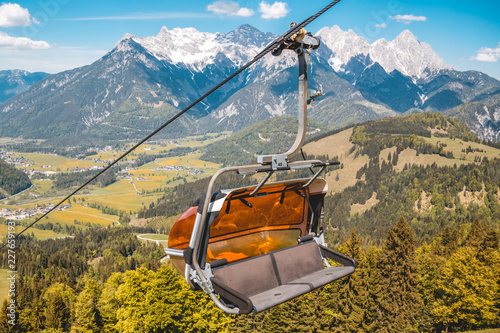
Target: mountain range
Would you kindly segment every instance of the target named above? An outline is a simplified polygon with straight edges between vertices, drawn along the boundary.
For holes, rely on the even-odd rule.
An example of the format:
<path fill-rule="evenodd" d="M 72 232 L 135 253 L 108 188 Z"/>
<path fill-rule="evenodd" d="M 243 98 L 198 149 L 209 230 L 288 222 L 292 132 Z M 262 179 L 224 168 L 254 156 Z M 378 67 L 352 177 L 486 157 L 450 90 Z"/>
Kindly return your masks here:
<path fill-rule="evenodd" d="M 264 33 L 249 25 L 243 25 L 228 33 L 204 33 L 192 28 L 169 30 L 164 26 L 157 36 L 139 37 L 126 34 L 109 53 L 90 65 L 48 76 L 0 105 L 0 129 L 3 136 L 46 139 L 74 137 L 119 139 L 143 136 L 167 120 L 172 114 L 185 107 L 251 59 L 278 36 L 268 33 Z M 419 41 L 409 30 L 404 30 L 394 41 L 378 40 L 371 44 L 351 30 L 343 31 L 337 26 L 321 29 L 317 34 L 323 44 L 310 58 L 310 88 L 322 89 L 323 95 L 310 107 L 310 118 L 327 128 L 339 128 L 353 123 L 406 113 L 434 111 L 454 116 L 464 121 L 480 138 L 495 141 L 500 140 L 500 82 L 478 71 L 460 72 L 444 62 L 428 44 Z M 235 131 L 270 117 L 296 114 L 297 76 L 296 59 L 292 52 L 284 52 L 278 58 L 269 54 L 194 108 L 177 123 L 162 134 L 169 137 L 225 130 Z"/>
<path fill-rule="evenodd" d="M 24 70 L 4 70 L 0 72 L 0 103 L 1 103 L 14 96 L 28 89 L 32 85 L 37 82 L 50 75 L 49 73 L 39 72 L 31 73 Z"/>

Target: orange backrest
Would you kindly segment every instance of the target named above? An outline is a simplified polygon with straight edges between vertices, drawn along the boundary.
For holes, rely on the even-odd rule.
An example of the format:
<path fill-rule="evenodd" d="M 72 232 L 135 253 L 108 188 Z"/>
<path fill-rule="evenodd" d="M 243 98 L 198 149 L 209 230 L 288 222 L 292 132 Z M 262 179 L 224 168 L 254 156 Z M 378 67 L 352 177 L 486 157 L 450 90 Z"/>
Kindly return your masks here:
<path fill-rule="evenodd" d="M 306 197 L 309 193 L 309 189 L 301 187 L 307 180 L 297 180 L 293 182 L 272 183 L 262 187 L 256 196 L 249 196 L 255 187 L 239 189 L 231 192 L 226 196 L 217 217 L 213 221 L 210 228 L 210 237 L 207 252 L 206 262 L 224 258 L 232 262 L 268 253 L 297 244 L 297 238 L 306 234 L 309 222 L 307 218 L 309 211 Z M 169 236 L 168 248 L 184 249 L 188 246 L 197 213 L 197 207 L 192 207 L 179 217 L 172 227 Z"/>

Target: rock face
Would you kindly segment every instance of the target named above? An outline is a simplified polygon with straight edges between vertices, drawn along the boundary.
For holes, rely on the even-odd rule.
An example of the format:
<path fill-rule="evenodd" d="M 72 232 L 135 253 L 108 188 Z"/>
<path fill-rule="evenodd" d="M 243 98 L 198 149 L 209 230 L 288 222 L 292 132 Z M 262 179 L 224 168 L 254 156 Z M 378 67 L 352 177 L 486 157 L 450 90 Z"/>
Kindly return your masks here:
<path fill-rule="evenodd" d="M 108 54 L 90 65 L 48 76 L 0 105 L 0 130 L 3 136 L 34 138 L 68 137 L 76 135 L 109 138 L 134 138 L 143 136 L 163 123 L 174 113 L 184 108 L 251 59 L 278 36 L 262 32 L 249 25 L 244 25 L 226 34 L 200 32 L 192 28 L 170 30 L 165 27 L 155 36 L 145 38 L 126 34 Z M 310 59 L 310 88 L 322 89 L 324 95 L 316 100 L 310 111 L 310 117 L 328 128 L 340 127 L 353 123 L 409 112 L 436 111 L 443 112 L 471 102 L 476 98 L 488 98 L 498 93 L 500 82 L 480 72 L 458 72 L 448 65 L 425 43 L 418 41 L 410 31 L 404 30 L 394 41 L 378 40 L 371 44 L 351 30 L 345 32 L 336 26 L 321 29 L 318 33 L 323 45 Z M 296 84 L 297 80 L 296 57 L 292 52 L 284 52 L 281 57 L 266 56 L 194 108 L 173 128 L 162 135 L 173 136 L 211 131 L 237 130 L 267 118 L 296 113 Z M 477 120 L 470 123 L 471 129 L 481 121 Z M 489 118 L 494 119 L 494 113 L 489 112 Z"/>

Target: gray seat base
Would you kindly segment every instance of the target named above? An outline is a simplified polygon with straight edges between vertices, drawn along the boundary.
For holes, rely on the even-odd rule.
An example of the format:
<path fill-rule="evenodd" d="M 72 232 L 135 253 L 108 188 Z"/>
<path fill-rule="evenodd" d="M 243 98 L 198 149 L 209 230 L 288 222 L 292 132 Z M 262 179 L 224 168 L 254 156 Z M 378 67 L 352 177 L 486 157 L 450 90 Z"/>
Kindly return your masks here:
<path fill-rule="evenodd" d="M 299 296 L 330 283 L 354 272 L 355 268 L 351 265 L 346 267 L 329 267 L 305 276 L 301 278 L 288 283 L 250 297 L 249 298 L 253 305 L 255 313 L 261 312 Z"/>
<path fill-rule="evenodd" d="M 212 281 L 215 289 L 223 298 L 240 308 L 240 313 L 260 312 L 316 289 L 352 273 L 355 269 L 356 263 L 353 259 L 311 241 L 303 244 L 243 261 L 220 267 L 214 269 Z M 323 267 L 323 257 L 327 257 L 348 266 L 340 267 Z"/>

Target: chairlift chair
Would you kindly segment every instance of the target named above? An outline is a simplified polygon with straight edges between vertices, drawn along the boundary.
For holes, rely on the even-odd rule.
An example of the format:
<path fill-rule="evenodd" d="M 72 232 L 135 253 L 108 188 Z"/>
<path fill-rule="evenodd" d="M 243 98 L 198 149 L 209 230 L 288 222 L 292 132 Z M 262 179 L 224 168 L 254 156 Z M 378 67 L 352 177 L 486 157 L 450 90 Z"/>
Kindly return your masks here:
<path fill-rule="evenodd" d="M 299 123 L 297 136 L 292 147 L 284 154 L 258 156 L 257 164 L 222 168 L 212 176 L 205 196 L 197 200 L 191 208 L 181 215 L 171 228 L 166 251 L 175 267 L 181 272 L 192 289 L 205 291 L 220 309 L 231 314 L 243 314 L 258 313 L 299 296 L 353 273 L 357 265 L 354 259 L 328 248 L 324 242 L 323 225 L 323 199 L 328 189 L 326 181 L 320 176 L 326 168 L 339 162 L 323 162 L 319 160 L 289 162 L 300 150 L 305 139 L 307 119 L 307 104 L 322 93 L 307 90 L 307 62 L 311 50 L 319 47 L 319 40 L 308 33 L 302 32 L 279 46 L 273 53 L 276 57 L 284 50 L 292 50 L 297 54 L 299 66 Z M 246 174 L 266 173 L 260 183 L 253 186 L 214 192 L 214 185 L 219 176 L 227 172 Z M 269 182 L 270 177 L 276 172 L 295 170 L 302 168 L 312 168 L 317 170 L 311 178 Z"/>

